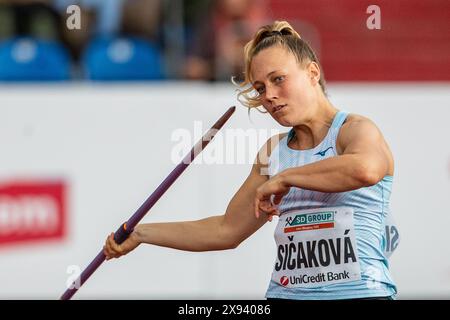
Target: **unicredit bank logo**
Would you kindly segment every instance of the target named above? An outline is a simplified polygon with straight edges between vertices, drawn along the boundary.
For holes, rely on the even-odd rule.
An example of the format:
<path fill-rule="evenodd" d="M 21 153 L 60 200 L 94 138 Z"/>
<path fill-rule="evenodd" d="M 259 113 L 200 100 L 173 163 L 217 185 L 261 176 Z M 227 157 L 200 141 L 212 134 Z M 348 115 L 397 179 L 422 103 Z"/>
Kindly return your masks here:
<path fill-rule="evenodd" d="M 280 282 L 283 286 L 287 286 L 289 284 L 289 280 L 287 276 L 282 276 L 280 280 Z"/>
<path fill-rule="evenodd" d="M 40 181 L 14 182 L 2 183 L 0 180 L 0 246 L 4 246 L 9 244 L 23 242 L 36 242 L 46 239 L 55 239 L 62 238 L 65 234 L 66 216 L 65 183 L 61 181 Z"/>

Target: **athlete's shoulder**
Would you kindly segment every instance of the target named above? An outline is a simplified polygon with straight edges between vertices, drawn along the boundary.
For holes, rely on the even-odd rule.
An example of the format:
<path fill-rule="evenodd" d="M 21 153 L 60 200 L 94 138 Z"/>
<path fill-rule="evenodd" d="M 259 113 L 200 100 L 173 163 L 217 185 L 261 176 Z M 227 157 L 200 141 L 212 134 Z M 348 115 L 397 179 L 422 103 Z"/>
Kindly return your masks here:
<path fill-rule="evenodd" d="M 382 136 L 381 132 L 374 122 L 370 118 L 358 114 L 350 113 L 340 128 L 339 133 L 337 139 L 337 148 L 341 150 L 345 149 L 345 146 L 362 136 L 367 137 L 372 137 L 374 140 Z"/>
<path fill-rule="evenodd" d="M 271 137 L 267 140 L 265 146 L 267 147 L 265 148 L 269 150 L 268 156 L 269 156 L 279 143 L 279 142 L 287 136 L 289 132 L 284 132 L 282 133 L 276 134 Z"/>
<path fill-rule="evenodd" d="M 343 126 L 348 126 L 352 124 L 354 125 L 356 124 L 371 123 L 373 124 L 374 122 L 369 118 L 365 116 L 353 113 L 348 113 L 348 114 L 345 121 L 344 120 Z"/>
<path fill-rule="evenodd" d="M 349 113 L 346 118 L 342 125 L 340 132 L 340 136 L 343 135 L 348 134 L 352 132 L 364 130 L 378 130 L 378 129 L 375 123 L 369 118 L 365 116 L 359 115 L 360 114 Z"/>
<path fill-rule="evenodd" d="M 276 134 L 270 137 L 260 149 L 258 152 L 257 163 L 263 164 L 267 164 L 270 157 L 274 149 L 276 148 L 280 141 L 288 135 L 288 132 L 286 132 L 282 133 Z"/>

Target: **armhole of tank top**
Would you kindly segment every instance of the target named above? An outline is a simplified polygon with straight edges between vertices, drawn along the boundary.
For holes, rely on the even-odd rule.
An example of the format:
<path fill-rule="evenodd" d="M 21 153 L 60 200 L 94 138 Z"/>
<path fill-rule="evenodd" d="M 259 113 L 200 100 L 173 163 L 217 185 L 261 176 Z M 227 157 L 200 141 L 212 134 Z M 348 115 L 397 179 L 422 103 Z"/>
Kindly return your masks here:
<path fill-rule="evenodd" d="M 344 111 L 341 111 L 345 116 L 344 120 L 340 124 L 333 128 L 332 139 L 333 148 L 334 148 L 336 155 L 340 155 L 338 152 L 337 143 L 339 134 L 342 127 L 348 119 L 349 113 Z M 341 120 L 338 121 L 341 122 Z"/>

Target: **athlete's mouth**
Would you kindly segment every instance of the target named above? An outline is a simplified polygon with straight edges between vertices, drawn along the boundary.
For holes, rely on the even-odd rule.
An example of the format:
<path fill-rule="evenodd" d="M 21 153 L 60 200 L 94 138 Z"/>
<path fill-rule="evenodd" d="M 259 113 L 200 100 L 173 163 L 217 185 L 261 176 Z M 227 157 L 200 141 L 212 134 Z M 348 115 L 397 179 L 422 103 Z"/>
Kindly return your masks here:
<path fill-rule="evenodd" d="M 279 105 L 275 106 L 272 110 L 273 113 L 275 113 L 280 110 L 287 105 L 285 104 L 283 105 Z"/>

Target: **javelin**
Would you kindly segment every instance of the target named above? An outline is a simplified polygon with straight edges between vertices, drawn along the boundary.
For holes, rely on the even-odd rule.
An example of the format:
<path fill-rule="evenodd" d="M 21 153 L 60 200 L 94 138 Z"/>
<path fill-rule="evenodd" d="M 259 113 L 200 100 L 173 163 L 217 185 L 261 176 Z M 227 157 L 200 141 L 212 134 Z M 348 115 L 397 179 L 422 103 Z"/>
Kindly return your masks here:
<path fill-rule="evenodd" d="M 134 228 L 159 199 L 168 189 L 182 173 L 194 159 L 207 145 L 214 137 L 215 135 L 232 115 L 236 108 L 235 106 L 229 108 L 215 124 L 203 135 L 202 139 L 197 142 L 191 150 L 163 181 L 151 195 L 146 200 L 141 206 L 131 217 L 128 221 L 122 224 L 114 234 L 114 240 L 119 244 L 124 242 L 132 232 Z M 64 293 L 60 298 L 62 300 L 69 300 L 105 260 L 105 255 L 102 249 L 81 274 Z"/>

